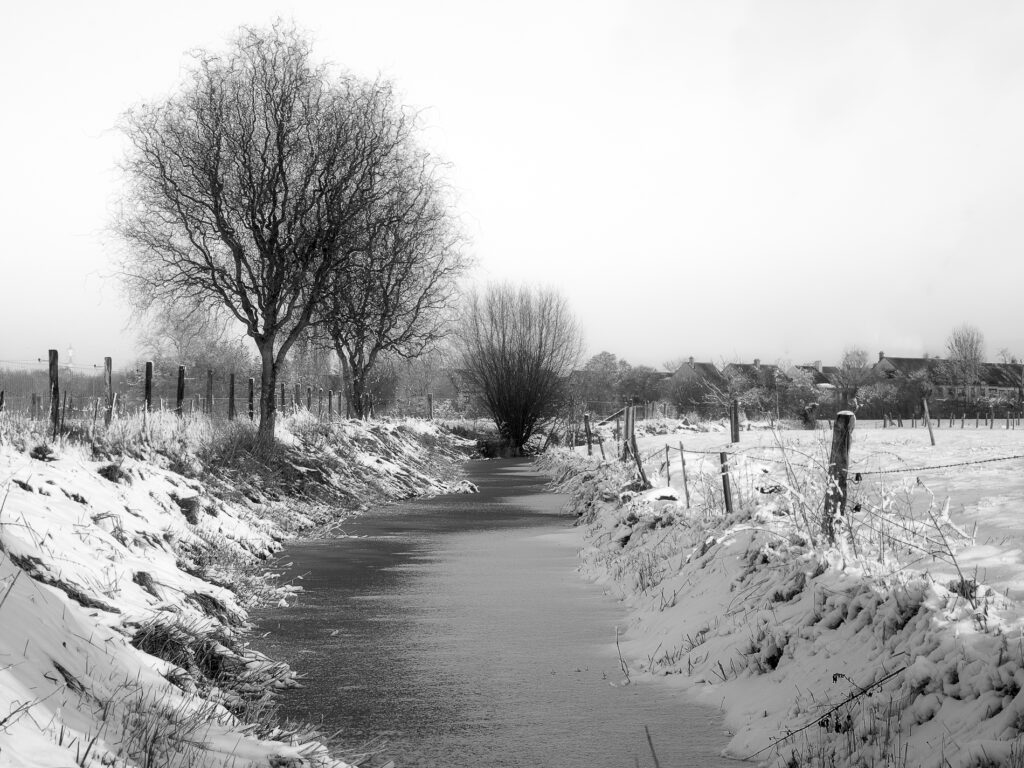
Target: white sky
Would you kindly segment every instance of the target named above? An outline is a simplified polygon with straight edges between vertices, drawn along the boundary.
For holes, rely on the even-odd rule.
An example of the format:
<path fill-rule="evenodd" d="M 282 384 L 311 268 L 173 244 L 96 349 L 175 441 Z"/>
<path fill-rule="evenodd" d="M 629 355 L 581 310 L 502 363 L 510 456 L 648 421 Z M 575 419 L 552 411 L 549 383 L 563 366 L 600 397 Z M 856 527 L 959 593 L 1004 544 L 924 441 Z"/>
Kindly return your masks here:
<path fill-rule="evenodd" d="M 0 223 L 5 235 L 0 278 L 0 360 L 33 359 L 73 345 L 77 364 L 132 357 L 134 346 L 116 284 L 104 278 L 114 244 L 104 232 L 119 191 L 117 117 L 132 104 L 169 92 L 178 83 L 190 47 L 218 47 L 241 24 L 265 25 L 281 15 L 313 33 L 318 55 L 363 75 L 394 78 L 407 103 L 424 109 L 425 143 L 448 159 L 478 266 L 475 278 L 548 283 L 564 289 L 581 320 L 591 353 L 606 349 L 633 363 L 655 365 L 674 357 L 835 362 L 850 343 L 895 355 L 940 354 L 948 331 L 965 320 L 983 329 L 991 359 L 1002 346 L 1024 356 L 1020 302 L 1024 277 L 1024 4 L 1012 2 L 679 2 L 341 2 L 49 2 L 6 3 L 0 14 L 0 64 L 4 101 L 0 132 Z"/>

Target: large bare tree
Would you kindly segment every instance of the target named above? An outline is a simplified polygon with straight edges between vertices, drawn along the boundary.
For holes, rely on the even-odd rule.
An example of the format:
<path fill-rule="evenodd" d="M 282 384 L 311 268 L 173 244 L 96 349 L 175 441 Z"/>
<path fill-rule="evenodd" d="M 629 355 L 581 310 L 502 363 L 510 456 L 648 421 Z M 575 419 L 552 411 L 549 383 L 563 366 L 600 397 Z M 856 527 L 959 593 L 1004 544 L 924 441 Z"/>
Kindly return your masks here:
<path fill-rule="evenodd" d="M 279 24 L 270 29 L 242 29 L 230 47 L 222 53 L 199 51 L 179 91 L 164 100 L 143 104 L 124 115 L 122 126 L 130 147 L 125 163 L 128 180 L 125 204 L 117 228 L 129 247 L 121 269 L 129 295 L 140 310 L 179 304 L 220 306 L 238 321 L 255 343 L 261 360 L 260 439 L 272 442 L 275 418 L 274 386 L 278 371 L 289 350 L 311 320 L 333 270 L 364 248 L 365 210 L 384 194 L 397 155 L 409 141 L 412 124 L 395 102 L 389 85 L 332 72 L 312 61 L 309 43 L 292 28 Z"/>
<path fill-rule="evenodd" d="M 565 297 L 553 289 L 535 288 L 499 283 L 469 294 L 459 336 L 463 354 L 464 375 L 484 403 L 512 453 L 519 455 L 542 419 L 553 414 L 565 393 L 569 375 L 579 362 L 582 351 L 581 331 Z"/>
<path fill-rule="evenodd" d="M 331 271 L 328 292 L 321 313 L 323 329 L 342 362 L 347 397 L 357 417 L 365 415 L 367 388 L 373 369 L 383 357 L 410 359 L 428 351 L 447 334 L 457 291 L 457 282 L 470 264 L 461 249 L 461 239 L 454 225 L 442 185 L 437 177 L 437 163 L 427 154 L 421 152 L 402 157 L 388 182 L 388 191 L 364 211 L 365 247 Z"/>

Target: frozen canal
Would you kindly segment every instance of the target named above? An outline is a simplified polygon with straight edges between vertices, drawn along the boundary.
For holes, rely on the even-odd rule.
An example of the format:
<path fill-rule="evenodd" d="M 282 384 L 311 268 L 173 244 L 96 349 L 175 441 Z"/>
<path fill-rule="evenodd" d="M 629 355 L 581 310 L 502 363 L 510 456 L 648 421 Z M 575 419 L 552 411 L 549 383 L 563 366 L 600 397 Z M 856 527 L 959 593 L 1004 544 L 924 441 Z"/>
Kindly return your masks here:
<path fill-rule="evenodd" d="M 305 688 L 285 693 L 282 706 L 286 717 L 321 722 L 327 734 L 342 728 L 342 739 L 352 752 L 373 738 L 387 742 L 381 755 L 367 764 L 393 759 L 398 767 L 495 768 L 500 766 L 605 767 L 654 765 L 643 729 L 648 726 L 661 766 L 699 765 L 706 768 L 736 764 L 717 755 L 727 741 L 715 711 L 693 705 L 665 686 L 647 681 L 624 686 L 614 641 L 616 625 L 625 628 L 624 607 L 575 574 L 580 534 L 558 510 L 562 498 L 544 491 L 545 478 L 521 460 L 471 462 L 467 472 L 481 494 L 446 496 L 383 507 L 349 522 L 344 539 L 290 545 L 286 555 L 305 590 L 297 605 L 260 614 L 257 647 L 306 674 Z"/>

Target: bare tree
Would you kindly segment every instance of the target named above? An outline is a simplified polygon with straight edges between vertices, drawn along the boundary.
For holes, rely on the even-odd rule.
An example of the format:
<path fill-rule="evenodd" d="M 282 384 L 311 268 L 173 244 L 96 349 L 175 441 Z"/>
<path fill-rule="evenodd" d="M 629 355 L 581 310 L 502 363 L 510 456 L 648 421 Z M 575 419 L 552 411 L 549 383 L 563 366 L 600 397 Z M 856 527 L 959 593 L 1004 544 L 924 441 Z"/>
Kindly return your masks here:
<path fill-rule="evenodd" d="M 581 332 L 565 298 L 553 289 L 533 288 L 502 283 L 489 285 L 483 292 L 473 292 L 468 296 L 464 321 L 460 329 L 465 379 L 475 388 L 511 451 L 519 455 L 543 418 L 553 415 L 565 392 L 570 374 L 578 363 L 582 352 Z"/>
<path fill-rule="evenodd" d="M 222 312 L 201 308 L 190 310 L 185 306 L 165 307 L 159 312 L 148 313 L 142 319 L 139 343 L 146 358 L 156 363 L 157 370 L 165 370 L 176 375 L 177 365 L 184 365 L 192 371 L 214 368 L 248 376 L 254 367 L 253 349 L 236 322 Z"/>
<path fill-rule="evenodd" d="M 947 359 L 943 362 L 944 372 L 958 387 L 967 388 L 981 381 L 981 371 L 985 353 L 983 335 L 979 329 L 965 322 L 952 330 L 946 341 Z"/>
<path fill-rule="evenodd" d="M 185 303 L 194 306 L 220 306 L 236 319 L 254 341 L 261 359 L 260 439 L 272 442 L 275 418 L 274 388 L 279 366 L 312 317 L 333 269 L 362 248 L 363 213 L 380 193 L 396 154 L 408 141 L 412 124 L 395 104 L 389 85 L 331 73 L 312 62 L 308 42 L 292 29 L 279 24 L 268 30 L 243 28 L 225 53 L 199 51 L 181 89 L 165 100 L 141 105 L 125 114 L 121 126 L 131 145 L 124 165 L 128 179 L 125 207 L 116 227 L 130 248 L 121 268 L 128 294 L 139 310 Z"/>
<path fill-rule="evenodd" d="M 447 334 L 458 282 L 470 263 L 461 250 L 461 239 L 454 227 L 442 187 L 436 177 L 436 162 L 428 155 L 421 153 L 402 159 L 389 184 L 389 192 L 368 206 L 364 214 L 365 248 L 331 272 L 328 293 L 321 312 L 324 330 L 344 366 L 346 395 L 357 417 L 365 416 L 367 386 L 371 372 L 383 354 L 393 358 L 413 358 L 430 349 Z"/>
<path fill-rule="evenodd" d="M 854 399 L 858 397 L 859 391 L 870 384 L 874 377 L 872 370 L 868 363 L 868 354 L 862 347 L 852 346 L 845 349 L 840 363 L 836 383 L 840 402 L 837 404 L 843 407 L 850 407 Z"/>

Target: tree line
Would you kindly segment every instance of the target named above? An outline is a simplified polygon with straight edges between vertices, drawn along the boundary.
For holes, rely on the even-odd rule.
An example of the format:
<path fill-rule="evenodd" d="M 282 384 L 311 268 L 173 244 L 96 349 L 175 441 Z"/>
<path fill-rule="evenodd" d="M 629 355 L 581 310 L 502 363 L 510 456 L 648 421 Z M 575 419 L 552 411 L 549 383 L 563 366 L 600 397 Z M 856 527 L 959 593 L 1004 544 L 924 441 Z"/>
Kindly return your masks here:
<path fill-rule="evenodd" d="M 983 332 L 966 322 L 954 328 L 947 337 L 943 357 L 923 355 L 906 375 L 889 376 L 878 371 L 862 346 L 846 347 L 837 366 L 829 366 L 827 387 L 820 387 L 808 366 L 795 367 L 782 364 L 764 367 L 759 376 L 747 368 L 730 372 L 727 363 L 716 369 L 717 377 L 681 375 L 682 359 L 665 362 L 662 372 L 650 366 L 632 366 L 607 351 L 596 354 L 586 362 L 576 378 L 575 399 L 589 409 L 610 411 L 625 402 L 667 401 L 680 412 L 715 418 L 724 416 L 734 398 L 747 413 L 770 414 L 780 418 L 811 419 L 845 409 L 882 413 L 913 413 L 920 410 L 922 399 L 936 399 L 941 393 L 944 405 L 950 409 L 1019 407 L 1024 382 L 1020 381 L 1020 362 L 1006 349 L 999 349 L 998 360 L 1017 377 L 1014 391 L 979 394 L 985 383 L 985 345 Z"/>

